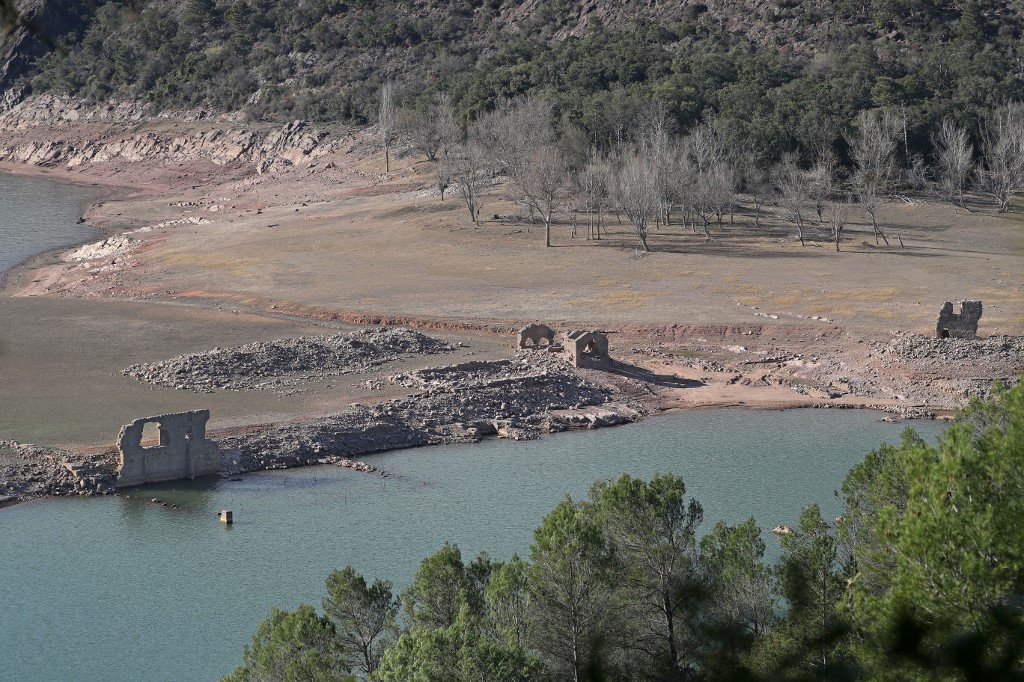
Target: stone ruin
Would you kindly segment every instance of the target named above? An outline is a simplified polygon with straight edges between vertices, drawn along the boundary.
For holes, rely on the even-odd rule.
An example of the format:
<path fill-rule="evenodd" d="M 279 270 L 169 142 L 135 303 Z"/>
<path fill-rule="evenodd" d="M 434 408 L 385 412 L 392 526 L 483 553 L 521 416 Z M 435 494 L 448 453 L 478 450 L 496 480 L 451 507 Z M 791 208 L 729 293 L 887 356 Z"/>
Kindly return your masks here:
<path fill-rule="evenodd" d="M 545 349 L 551 352 L 559 352 L 573 367 L 606 367 L 610 361 L 607 335 L 599 331 L 572 330 L 567 333 L 558 335 L 550 326 L 540 324 L 530 324 L 518 332 L 518 348 L 525 349 L 532 347 Z M 541 339 L 547 342 L 543 347 L 540 343 Z"/>
<path fill-rule="evenodd" d="M 539 346 L 542 339 L 550 346 L 554 343 L 555 331 L 546 325 L 542 324 L 530 324 L 519 331 L 518 338 L 518 348 L 523 349 L 528 348 L 527 341 L 532 342 L 532 346 Z"/>
<path fill-rule="evenodd" d="M 953 312 L 953 303 L 948 301 L 944 303 L 937 319 L 936 328 L 936 338 L 976 339 L 978 324 L 982 314 L 982 301 L 966 300 L 961 302 L 959 314 Z"/>
<path fill-rule="evenodd" d="M 565 335 L 565 355 L 568 362 L 577 368 L 584 367 L 606 367 L 609 362 L 609 345 L 607 335 L 598 331 L 590 331 L 572 330 Z"/>
<path fill-rule="evenodd" d="M 115 485 L 121 487 L 204 476 L 218 473 L 220 464 L 219 449 L 216 442 L 206 439 L 205 430 L 209 415 L 209 410 L 197 410 L 186 412 L 167 414 L 138 419 L 120 429 L 117 446 L 120 454 L 120 464 Z M 147 447 L 142 445 L 143 430 L 147 423 L 155 423 L 159 428 L 159 444 Z"/>

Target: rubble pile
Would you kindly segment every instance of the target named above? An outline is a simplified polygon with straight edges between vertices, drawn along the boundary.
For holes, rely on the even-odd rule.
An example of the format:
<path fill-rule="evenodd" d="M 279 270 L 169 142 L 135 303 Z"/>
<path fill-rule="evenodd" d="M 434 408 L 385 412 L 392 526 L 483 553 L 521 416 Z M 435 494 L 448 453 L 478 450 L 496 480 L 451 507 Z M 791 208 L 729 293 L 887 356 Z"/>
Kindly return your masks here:
<path fill-rule="evenodd" d="M 454 351 L 454 345 L 406 328 L 387 329 L 373 328 L 347 333 L 252 343 L 236 347 L 180 356 L 162 362 L 137 364 L 123 370 L 123 374 L 147 383 L 196 392 L 212 392 L 216 390 L 268 389 L 277 390 L 311 379 L 362 371 L 406 356 L 438 354 Z"/>
<path fill-rule="evenodd" d="M 969 363 L 973 366 L 990 366 L 1001 367 L 1008 363 L 1016 363 L 1024 368 L 1024 337 L 1003 335 L 969 340 L 949 338 L 943 339 L 912 333 L 896 333 L 890 342 L 876 344 L 876 349 L 879 356 L 886 360 L 922 360 L 933 361 L 937 367 L 945 367 L 952 362 Z"/>
<path fill-rule="evenodd" d="M 424 389 L 412 395 L 371 406 L 354 405 L 344 413 L 251 434 L 235 435 L 219 440 L 223 452 L 221 474 L 313 464 L 328 457 L 347 458 L 378 451 L 454 442 L 475 442 L 488 435 L 520 439 L 536 438 L 542 433 L 613 425 L 635 420 L 639 413 L 631 408 L 605 406 L 614 398 L 610 390 L 589 382 L 564 363 L 536 354 L 525 354 L 529 357 L 420 370 L 390 377 L 393 382 Z"/>
<path fill-rule="evenodd" d="M 971 397 L 988 398 L 994 379 L 1011 386 L 1019 380 L 1024 368 L 1024 336 L 997 336 L 981 339 L 942 339 L 909 332 L 896 332 L 890 339 L 872 343 L 862 359 L 851 356 L 823 357 L 805 365 L 785 382 L 795 391 L 813 397 L 837 397 L 848 394 L 864 398 L 898 401 L 880 408 L 906 418 L 932 417 L 935 410 L 959 410 Z"/>
<path fill-rule="evenodd" d="M 0 505 L 34 497 L 107 494 L 112 493 L 115 474 L 115 463 L 110 455 L 80 455 L 65 451 L 0 439 Z"/>

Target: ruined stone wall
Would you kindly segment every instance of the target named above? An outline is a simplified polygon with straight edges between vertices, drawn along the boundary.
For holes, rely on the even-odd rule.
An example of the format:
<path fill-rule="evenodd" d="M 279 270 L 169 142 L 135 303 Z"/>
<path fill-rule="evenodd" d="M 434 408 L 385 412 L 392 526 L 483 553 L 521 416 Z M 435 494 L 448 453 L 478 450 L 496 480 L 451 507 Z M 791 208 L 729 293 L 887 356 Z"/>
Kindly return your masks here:
<path fill-rule="evenodd" d="M 587 367 L 605 367 L 609 361 L 609 343 L 606 335 L 596 331 L 586 331 L 572 330 L 565 335 L 565 347 L 566 357 L 570 364 L 576 368 Z"/>
<path fill-rule="evenodd" d="M 952 302 L 947 301 L 943 306 L 938 317 L 936 325 L 936 338 L 976 339 L 978 324 L 982 314 L 982 305 L 981 301 L 966 300 L 961 302 L 960 313 L 954 313 Z"/>
<path fill-rule="evenodd" d="M 183 479 L 218 473 L 219 467 L 219 453 L 217 443 L 205 438 L 205 427 L 210 415 L 208 409 L 187 412 L 168 414 L 138 419 L 121 428 L 118 440 L 120 463 L 116 485 L 122 487 L 154 482 Z M 155 423 L 159 426 L 160 439 L 158 445 L 144 447 L 141 442 L 146 423 Z"/>

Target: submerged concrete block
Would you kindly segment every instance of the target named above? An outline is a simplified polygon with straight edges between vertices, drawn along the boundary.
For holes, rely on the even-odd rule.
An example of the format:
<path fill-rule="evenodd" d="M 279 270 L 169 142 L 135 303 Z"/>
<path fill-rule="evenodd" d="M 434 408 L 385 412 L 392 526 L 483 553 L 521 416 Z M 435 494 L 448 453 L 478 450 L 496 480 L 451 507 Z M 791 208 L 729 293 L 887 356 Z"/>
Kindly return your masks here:
<path fill-rule="evenodd" d="M 118 447 L 120 454 L 120 464 L 116 486 L 122 487 L 154 482 L 184 479 L 218 473 L 220 460 L 217 442 L 206 439 L 205 430 L 209 415 L 208 409 L 140 418 L 121 428 L 118 440 Z M 159 445 L 144 448 L 141 443 L 144 428 L 147 423 L 156 423 L 159 428 Z"/>

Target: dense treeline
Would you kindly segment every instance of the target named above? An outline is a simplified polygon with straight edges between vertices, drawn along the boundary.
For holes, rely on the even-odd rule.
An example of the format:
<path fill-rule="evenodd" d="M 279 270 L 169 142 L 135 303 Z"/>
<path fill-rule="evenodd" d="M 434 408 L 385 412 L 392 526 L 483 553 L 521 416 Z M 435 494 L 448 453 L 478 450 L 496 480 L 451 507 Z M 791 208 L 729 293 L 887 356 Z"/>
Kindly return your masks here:
<path fill-rule="evenodd" d="M 598 3 L 596 14 L 606 14 L 607 26 L 595 17 L 584 26 L 571 25 L 582 3 L 571 0 L 540 4 L 525 14 L 521 3 L 499 0 L 374 0 L 188 0 L 184 4 L 164 0 L 111 1 L 100 6 L 91 24 L 38 66 L 31 83 L 38 90 L 64 91 L 96 100 L 127 96 L 152 101 L 164 108 L 195 105 L 247 110 L 256 117 L 373 123 L 377 114 L 375 92 L 387 78 L 400 84 L 404 101 L 429 101 L 437 92 L 446 92 L 463 123 L 515 96 L 534 94 L 553 100 L 557 115 L 602 147 L 613 140 L 651 98 L 664 102 L 677 129 L 686 130 L 713 114 L 729 139 L 742 142 L 768 161 L 777 162 L 786 152 L 800 152 L 805 163 L 821 148 L 831 148 L 846 162 L 845 136 L 862 110 L 898 107 L 907 122 L 907 155 L 931 155 L 931 134 L 946 117 L 975 132 L 982 113 L 1008 101 L 1024 99 L 1024 21 L 1001 0 L 960 0 L 944 5 L 925 0 L 823 0 L 809 4 L 782 0 L 755 11 L 735 0 L 712 3 Z"/>
<path fill-rule="evenodd" d="M 276 610 L 258 627 L 241 666 L 225 680 L 343 680 L 352 675 L 378 681 L 688 680 L 1021 679 L 1024 669 L 1024 385 L 995 391 L 991 401 L 972 404 L 933 447 L 908 430 L 901 444 L 875 450 L 849 472 L 843 485 L 844 513 L 833 522 L 823 519 L 817 504 L 806 507 L 796 529 L 783 529 L 780 563 L 766 566 L 761 530 L 752 519 L 738 525 L 717 524 L 698 540 L 704 512 L 676 475 L 660 475 L 647 482 L 627 476 L 595 484 L 587 500 L 564 499 L 535 530 L 529 561 L 515 557 L 500 563 L 483 554 L 467 563 L 456 546 L 448 545 L 422 562 L 411 585 L 395 597 L 391 584 L 377 579 L 371 586 L 349 566 L 329 575 L 323 615 L 307 604 L 292 612 Z"/>

